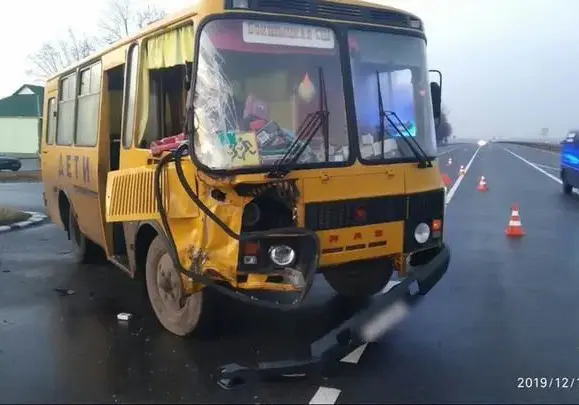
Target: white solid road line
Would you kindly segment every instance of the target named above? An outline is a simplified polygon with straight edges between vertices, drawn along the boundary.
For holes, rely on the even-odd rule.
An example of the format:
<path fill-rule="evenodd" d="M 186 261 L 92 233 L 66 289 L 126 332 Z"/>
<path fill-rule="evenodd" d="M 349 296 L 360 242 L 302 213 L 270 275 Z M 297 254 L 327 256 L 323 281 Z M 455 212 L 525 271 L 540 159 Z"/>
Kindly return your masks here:
<path fill-rule="evenodd" d="M 539 167 L 550 170 L 558 171 L 561 169 L 559 168 L 547 165 L 539 164 L 535 164 Z"/>
<path fill-rule="evenodd" d="M 479 153 L 481 147 L 479 146 L 473 155 L 465 168 L 465 175 L 463 175 L 459 176 L 457 180 L 454 183 L 450 190 L 448 190 L 446 197 L 446 204 L 448 204 L 452 199 L 456 191 L 464 178 L 468 172 L 470 167 L 478 153 Z"/>
<path fill-rule="evenodd" d="M 312 398 L 308 404 L 335 404 L 341 392 L 341 390 L 333 388 L 325 387 L 319 387 L 317 391 Z"/>
<path fill-rule="evenodd" d="M 509 153 L 522 161 L 531 167 L 548 177 L 554 181 L 562 185 L 562 180 L 559 178 L 547 172 L 533 163 L 513 152 L 504 146 L 503 149 Z M 579 191 L 573 188 L 573 192 L 578 195 L 579 195 Z"/>

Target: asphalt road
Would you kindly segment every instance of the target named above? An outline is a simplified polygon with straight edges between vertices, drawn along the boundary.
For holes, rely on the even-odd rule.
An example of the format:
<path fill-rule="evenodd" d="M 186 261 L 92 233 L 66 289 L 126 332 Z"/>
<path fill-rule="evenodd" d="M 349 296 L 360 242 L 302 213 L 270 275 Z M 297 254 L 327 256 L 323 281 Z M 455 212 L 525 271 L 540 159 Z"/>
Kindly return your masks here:
<path fill-rule="evenodd" d="M 0 235 L 0 402 L 113 402 L 312 403 L 464 403 L 483 402 L 506 403 L 574 403 L 577 399 L 579 343 L 579 231 L 579 196 L 563 196 L 556 171 L 558 156 L 524 147 L 490 144 L 480 149 L 475 145 L 449 145 L 441 150 L 441 169 L 455 181 L 449 188 L 445 238 L 452 250 L 451 268 L 443 279 L 400 325 L 379 341 L 362 347 L 346 358 L 330 373 L 305 380 L 248 384 L 230 392 L 222 389 L 214 382 L 215 368 L 226 363 L 281 359 L 289 353 L 305 357 L 310 342 L 347 316 L 348 308 L 341 306 L 322 279 L 316 285 L 306 308 L 286 319 L 268 311 L 246 311 L 245 306 L 223 304 L 223 320 L 214 339 L 202 341 L 176 338 L 163 331 L 151 316 L 140 284 L 129 279 L 113 266 L 79 266 L 74 264 L 65 235 L 50 224 Z M 519 204 L 522 224 L 527 234 L 520 240 L 509 240 L 504 233 L 514 203 Z M 118 322 L 115 315 L 122 310 L 136 315 L 127 325 Z M 481 174 L 487 178 L 489 191 L 483 194 L 475 189 Z M 71 288 L 75 295 L 60 296 L 53 288 Z M 457 172 L 461 164 L 468 168 L 466 175 L 460 179 Z M 543 377 L 550 388 L 532 387 Z M 519 378 L 524 378 L 528 388 L 518 388 Z M 0 205 L 7 193 L 0 188 Z"/>
<path fill-rule="evenodd" d="M 42 183 L 30 183 L 26 182 L 16 183 L 6 183 L 0 182 L 0 206 L 21 209 L 28 211 L 45 212 L 45 209 L 42 196 L 43 188 Z"/>

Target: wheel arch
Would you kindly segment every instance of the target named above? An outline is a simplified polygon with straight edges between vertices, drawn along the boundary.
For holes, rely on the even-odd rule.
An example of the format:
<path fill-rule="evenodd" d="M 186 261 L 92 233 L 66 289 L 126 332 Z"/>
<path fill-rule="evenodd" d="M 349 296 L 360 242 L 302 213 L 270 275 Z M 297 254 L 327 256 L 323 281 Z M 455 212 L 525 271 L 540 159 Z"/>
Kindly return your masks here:
<path fill-rule="evenodd" d="M 156 222 L 150 221 L 145 221 L 138 224 L 135 239 L 134 257 L 135 261 L 135 278 L 144 280 L 145 270 L 148 251 L 150 245 L 155 238 L 160 235 L 164 240 L 166 239 L 164 233 L 161 228 Z"/>
<path fill-rule="evenodd" d="M 58 189 L 58 195 L 57 199 L 58 203 L 58 211 L 61 222 L 64 228 L 68 233 L 70 232 L 69 225 L 69 215 L 72 204 L 71 200 L 67 192 L 62 189 Z"/>

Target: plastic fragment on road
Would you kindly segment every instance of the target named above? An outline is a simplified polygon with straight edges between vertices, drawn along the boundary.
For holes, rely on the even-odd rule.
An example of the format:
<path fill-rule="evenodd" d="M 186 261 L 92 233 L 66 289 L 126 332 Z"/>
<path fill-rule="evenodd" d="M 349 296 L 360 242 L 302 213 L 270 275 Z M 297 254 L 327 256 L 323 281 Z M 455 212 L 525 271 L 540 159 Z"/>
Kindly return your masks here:
<path fill-rule="evenodd" d="M 117 319 L 120 321 L 129 321 L 132 317 L 133 315 L 129 313 L 122 312 L 118 314 L 117 315 Z"/>
<path fill-rule="evenodd" d="M 67 296 L 74 295 L 75 293 L 75 291 L 71 289 L 57 288 L 56 288 L 53 290 L 57 292 L 62 296 Z"/>

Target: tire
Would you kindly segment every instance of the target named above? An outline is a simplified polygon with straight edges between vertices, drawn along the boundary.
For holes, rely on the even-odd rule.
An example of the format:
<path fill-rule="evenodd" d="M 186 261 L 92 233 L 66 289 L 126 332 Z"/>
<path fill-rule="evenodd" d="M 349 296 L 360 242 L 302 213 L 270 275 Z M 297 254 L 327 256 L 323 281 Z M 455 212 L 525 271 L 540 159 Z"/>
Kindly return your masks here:
<path fill-rule="evenodd" d="M 387 284 L 390 280 L 394 271 L 394 267 L 391 259 L 381 259 L 354 263 L 336 267 L 323 271 L 324 278 L 336 293 L 348 297 L 366 297 L 371 296 L 381 291 Z"/>
<path fill-rule="evenodd" d="M 19 168 L 21 167 L 13 167 L 12 166 L 11 171 L 16 172 L 21 169 Z"/>
<path fill-rule="evenodd" d="M 566 174 L 564 170 L 562 173 L 562 181 L 563 193 L 567 195 L 571 195 L 572 193 L 573 187 L 568 183 L 566 179 Z"/>
<path fill-rule="evenodd" d="M 85 236 L 81 231 L 78 225 L 75 213 L 71 205 L 69 212 L 68 227 L 69 240 L 70 238 L 73 248 L 73 252 L 78 262 L 84 264 L 90 264 L 99 262 L 103 256 L 103 252 L 101 248 Z"/>
<path fill-rule="evenodd" d="M 179 271 L 175 268 L 163 238 L 157 235 L 149 247 L 146 260 L 146 285 L 150 303 L 157 318 L 163 327 L 170 332 L 179 336 L 185 336 L 201 330 L 206 318 L 205 313 L 208 300 L 205 299 L 205 289 L 186 297 L 183 296 L 183 287 Z"/>

